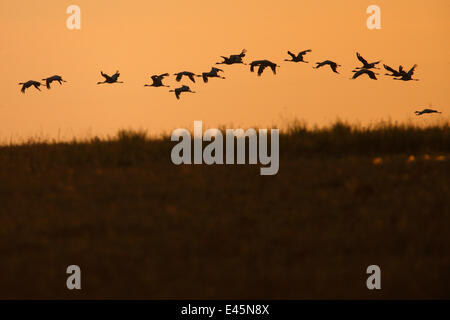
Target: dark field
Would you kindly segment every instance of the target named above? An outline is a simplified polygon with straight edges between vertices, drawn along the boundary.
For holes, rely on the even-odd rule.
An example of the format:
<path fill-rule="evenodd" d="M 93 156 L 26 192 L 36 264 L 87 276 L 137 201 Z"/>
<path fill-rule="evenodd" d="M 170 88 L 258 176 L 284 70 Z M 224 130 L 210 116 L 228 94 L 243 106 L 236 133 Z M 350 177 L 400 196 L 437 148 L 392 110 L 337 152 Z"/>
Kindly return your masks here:
<path fill-rule="evenodd" d="M 137 132 L 121 132 L 115 139 L 65 143 L 32 143 L 0 147 L 0 298 L 263 298 L 267 299 L 328 298 L 450 298 L 450 128 L 448 124 L 425 128 L 390 125 L 358 130 L 340 123 L 326 129 L 310 131 L 298 125 L 280 136 L 280 170 L 276 176 L 259 176 L 259 165 L 174 166 L 170 161 L 170 150 L 175 143 L 168 139 L 152 140 Z M 69 291 L 66 287 L 66 267 L 72 264 L 80 265 L 82 272 L 82 291 Z M 366 267 L 373 264 L 381 266 L 381 290 L 369 291 L 366 287 Z"/>

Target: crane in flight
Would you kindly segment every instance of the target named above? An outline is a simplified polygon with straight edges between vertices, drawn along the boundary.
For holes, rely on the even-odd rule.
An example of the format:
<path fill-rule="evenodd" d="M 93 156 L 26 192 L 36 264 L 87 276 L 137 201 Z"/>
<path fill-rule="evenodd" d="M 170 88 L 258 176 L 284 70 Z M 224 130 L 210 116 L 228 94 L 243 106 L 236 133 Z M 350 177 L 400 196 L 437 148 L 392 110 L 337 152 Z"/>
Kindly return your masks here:
<path fill-rule="evenodd" d="M 352 78 L 350 79 L 355 79 L 364 74 L 366 74 L 368 75 L 370 79 L 377 80 L 376 76 L 377 74 L 370 70 L 366 69 L 362 69 L 357 71 L 355 70 L 353 70 L 354 74 Z"/>
<path fill-rule="evenodd" d="M 404 72 L 403 67 L 400 65 L 398 70 L 396 70 L 385 64 L 383 64 L 383 66 L 386 70 L 390 72 L 391 74 L 386 73 L 385 75 L 395 77 L 401 77 L 403 72 Z"/>
<path fill-rule="evenodd" d="M 381 60 L 376 62 L 368 63 L 357 51 L 356 55 L 359 61 L 363 63 L 363 66 L 361 67 L 356 67 L 356 69 L 370 69 L 374 68 L 375 69 L 380 69 L 375 66 L 381 62 Z"/>
<path fill-rule="evenodd" d="M 242 59 L 245 57 L 247 51 L 245 50 L 247 49 L 243 49 L 240 54 L 230 55 L 229 57 L 223 56 L 220 57 L 223 58 L 223 61 L 215 63 L 218 64 L 224 64 L 228 65 L 237 64 L 245 64 Z"/>
<path fill-rule="evenodd" d="M 114 75 L 110 76 L 106 74 L 101 71 L 101 75 L 106 79 L 102 82 L 97 82 L 97 84 L 101 84 L 108 83 L 110 84 L 115 83 L 123 83 L 122 81 L 118 81 L 118 79 L 120 75 L 119 71 L 116 71 L 116 73 Z"/>
<path fill-rule="evenodd" d="M 276 75 L 276 68 L 279 67 L 277 64 L 272 62 L 268 60 L 256 60 L 250 63 L 250 71 L 253 72 L 255 67 L 259 67 L 257 72 L 258 76 L 262 76 L 261 75 L 265 69 L 265 68 L 269 67 L 271 68 L 274 75 Z"/>
<path fill-rule="evenodd" d="M 177 99 L 180 99 L 180 95 L 182 92 L 186 92 L 195 93 L 195 91 L 192 91 L 189 86 L 183 85 L 182 86 L 173 90 L 169 90 L 169 92 L 174 92 Z"/>
<path fill-rule="evenodd" d="M 30 87 L 33 86 L 38 90 L 41 91 L 39 87 L 43 84 L 42 83 L 32 80 L 30 80 L 26 82 L 22 82 L 18 84 L 21 85 L 22 85 L 21 92 L 24 93 L 25 93 L 25 90 Z"/>
<path fill-rule="evenodd" d="M 400 78 L 394 78 L 394 80 L 411 81 L 419 81 L 419 79 L 413 79 L 412 77 L 414 73 L 415 69 L 417 66 L 417 64 L 415 64 L 408 72 L 402 71 L 401 74 Z"/>
<path fill-rule="evenodd" d="M 151 78 L 153 82 L 152 84 L 146 84 L 143 86 L 154 87 L 169 87 L 168 85 L 164 85 L 162 82 L 163 78 L 169 76 L 169 73 L 163 73 L 165 74 L 156 75 L 152 75 Z"/>
<path fill-rule="evenodd" d="M 312 67 L 316 69 L 317 69 L 323 66 L 328 65 L 329 65 L 333 72 L 340 74 L 337 71 L 337 67 L 341 66 L 341 65 L 336 63 L 336 62 L 330 60 L 326 60 L 322 62 L 316 62 L 316 67 Z"/>
<path fill-rule="evenodd" d="M 304 61 L 304 55 L 309 52 L 313 52 L 312 51 L 311 49 L 306 49 L 308 50 L 301 51 L 296 55 L 293 53 L 289 51 L 286 52 L 291 56 L 291 59 L 285 59 L 284 61 L 296 62 L 301 62 L 308 63 L 308 61 Z"/>
<path fill-rule="evenodd" d="M 208 78 L 219 78 L 224 79 L 226 78 L 218 74 L 220 72 L 224 72 L 223 70 L 218 68 L 212 67 L 210 71 L 208 72 L 203 72 L 202 75 L 197 75 L 197 77 L 202 77 L 205 84 L 206 83 L 208 82 Z"/>
<path fill-rule="evenodd" d="M 62 77 L 58 75 L 55 75 L 50 77 L 42 79 L 42 81 L 45 81 L 45 84 L 48 90 L 49 89 L 51 88 L 50 85 L 53 81 L 57 81 L 61 86 L 62 84 L 62 82 L 67 82 L 67 81 L 62 79 Z"/>
<path fill-rule="evenodd" d="M 427 108 L 425 109 L 424 109 L 420 111 L 415 111 L 415 114 L 418 116 L 425 114 L 438 113 L 442 113 L 442 112 L 432 109 Z"/>
<path fill-rule="evenodd" d="M 179 82 L 182 78 L 184 76 L 188 77 L 191 81 L 195 83 L 195 78 L 193 77 L 198 76 L 195 73 L 187 71 L 184 71 L 180 72 L 173 74 L 176 75 L 176 81 Z"/>

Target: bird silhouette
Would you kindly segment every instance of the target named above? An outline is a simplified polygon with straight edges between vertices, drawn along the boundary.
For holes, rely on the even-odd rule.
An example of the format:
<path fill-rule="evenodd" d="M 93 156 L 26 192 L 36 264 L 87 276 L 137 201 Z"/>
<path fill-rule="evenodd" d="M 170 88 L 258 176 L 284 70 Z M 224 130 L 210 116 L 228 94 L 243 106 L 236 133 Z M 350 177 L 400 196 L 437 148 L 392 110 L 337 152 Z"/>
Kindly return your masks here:
<path fill-rule="evenodd" d="M 418 116 L 425 114 L 436 113 L 442 113 L 442 112 L 432 109 L 427 108 L 425 109 L 424 109 L 420 111 L 415 111 L 415 114 Z"/>
<path fill-rule="evenodd" d="M 333 72 L 340 74 L 337 71 L 337 67 L 342 66 L 338 64 L 337 63 L 330 60 L 326 60 L 322 62 L 316 62 L 316 67 L 312 67 L 316 69 L 317 69 L 323 66 L 328 65 L 329 65 Z"/>
<path fill-rule="evenodd" d="M 50 85 L 53 81 L 57 81 L 61 86 L 62 82 L 67 82 L 67 81 L 62 79 L 62 77 L 58 75 L 55 75 L 50 77 L 42 79 L 42 81 L 46 81 L 45 82 L 47 89 L 50 89 Z"/>
<path fill-rule="evenodd" d="M 354 74 L 352 78 L 350 79 L 355 79 L 364 74 L 366 74 L 368 75 L 370 79 L 377 80 L 376 76 L 377 74 L 370 70 L 366 69 L 362 69 L 358 71 L 354 70 L 353 69 Z"/>
<path fill-rule="evenodd" d="M 385 75 L 395 77 L 400 77 L 402 76 L 402 72 L 404 72 L 403 68 L 400 64 L 398 71 L 385 64 L 383 64 L 384 68 L 388 71 L 392 73 L 388 74 L 387 72 Z"/>
<path fill-rule="evenodd" d="M 289 51 L 286 52 L 292 57 L 289 61 L 289 59 L 285 59 L 284 61 L 297 62 L 301 62 L 308 63 L 308 61 L 304 61 L 304 55 L 307 53 L 313 51 L 310 49 L 308 49 L 300 52 L 296 55 L 293 53 Z"/>
<path fill-rule="evenodd" d="M 114 75 L 110 76 L 106 74 L 101 71 L 101 75 L 105 78 L 105 81 L 101 82 L 97 82 L 97 84 L 102 84 L 107 83 L 111 84 L 112 83 L 123 83 L 122 81 L 118 81 L 118 78 L 120 75 L 119 71 L 116 71 L 116 73 Z"/>
<path fill-rule="evenodd" d="M 151 78 L 153 81 L 153 83 L 151 84 L 146 84 L 143 86 L 156 87 L 170 87 L 162 83 L 163 78 L 169 76 L 169 73 L 163 73 L 165 74 L 156 75 L 152 75 Z"/>
<path fill-rule="evenodd" d="M 243 49 L 240 54 L 230 55 L 229 57 L 223 56 L 220 57 L 223 58 L 223 61 L 215 63 L 218 64 L 224 64 L 228 65 L 237 64 L 245 64 L 242 59 L 245 57 L 247 51 L 245 50 L 247 49 Z"/>
<path fill-rule="evenodd" d="M 22 82 L 18 84 L 21 85 L 22 85 L 21 92 L 24 93 L 25 93 L 25 90 L 30 87 L 33 86 L 38 90 L 41 91 L 39 87 L 43 84 L 42 83 L 32 80 L 30 80 L 26 82 Z"/>
<path fill-rule="evenodd" d="M 417 66 L 417 64 L 415 64 L 408 72 L 402 71 L 401 73 L 401 77 L 399 78 L 394 78 L 394 80 L 411 81 L 419 81 L 419 79 L 413 79 L 412 77 L 414 73 L 415 69 Z"/>
<path fill-rule="evenodd" d="M 363 65 L 362 67 L 356 67 L 356 69 L 370 69 L 374 68 L 375 69 L 380 69 L 375 66 L 381 62 L 381 60 L 376 62 L 368 63 L 357 51 L 356 55 L 359 61 L 360 61 L 364 64 Z"/>
<path fill-rule="evenodd" d="M 205 84 L 206 83 L 208 82 L 208 78 L 218 78 L 225 79 L 225 77 L 219 75 L 218 72 L 223 72 L 223 70 L 218 68 L 212 67 L 210 71 L 208 72 L 203 72 L 202 75 L 197 75 L 197 77 L 202 77 Z"/>
<path fill-rule="evenodd" d="M 176 81 L 179 82 L 182 78 L 184 76 L 188 77 L 191 81 L 195 83 L 195 78 L 196 74 L 188 71 L 183 71 L 181 72 L 173 74 L 176 75 Z"/>
<path fill-rule="evenodd" d="M 265 68 L 270 67 L 272 70 L 274 75 L 276 75 L 276 68 L 279 67 L 277 64 L 272 62 L 268 60 L 256 60 L 250 63 L 250 71 L 253 72 L 254 72 L 254 68 L 258 66 L 258 76 L 262 76 L 261 75 L 265 69 Z"/>
<path fill-rule="evenodd" d="M 190 86 L 183 85 L 182 86 L 173 90 L 169 90 L 169 92 L 175 92 L 175 95 L 177 99 L 180 99 L 180 95 L 182 92 L 186 92 L 195 93 L 195 91 L 193 91 L 188 87 Z"/>

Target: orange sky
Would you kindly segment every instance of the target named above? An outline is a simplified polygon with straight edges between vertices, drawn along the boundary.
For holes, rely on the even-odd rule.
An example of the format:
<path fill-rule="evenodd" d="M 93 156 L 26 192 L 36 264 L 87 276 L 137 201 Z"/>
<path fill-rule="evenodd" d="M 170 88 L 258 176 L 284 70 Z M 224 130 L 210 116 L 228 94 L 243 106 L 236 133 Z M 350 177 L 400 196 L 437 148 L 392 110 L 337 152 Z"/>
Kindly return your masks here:
<path fill-rule="evenodd" d="M 1 67 L 0 136 L 1 141 L 31 136 L 70 138 L 74 136 L 115 134 L 119 128 L 145 129 L 154 134 L 182 127 L 191 128 L 194 120 L 203 120 L 205 127 L 229 126 L 238 127 L 283 125 L 288 120 L 295 118 L 321 125 L 339 118 L 365 124 L 383 119 L 425 121 L 440 116 L 434 115 L 420 119 L 414 118 L 413 110 L 431 103 L 443 112 L 442 117 L 448 119 L 450 83 L 446 77 L 450 71 L 450 0 L 380 0 L 312 1 L 290 0 L 226 1 L 196 0 L 132 1 L 80 0 L 12 1 L 0 0 Z M 238 54 L 244 48 L 248 50 L 245 60 L 269 59 L 281 64 L 278 75 L 274 77 L 269 69 L 259 78 L 244 65 L 223 66 L 227 80 L 213 79 L 208 83 L 187 84 L 198 93 L 182 95 L 180 102 L 165 88 L 143 87 L 151 74 L 187 70 L 199 73 L 210 69 L 221 55 Z M 371 61 L 380 60 L 394 66 L 419 64 L 415 76 L 422 80 L 409 82 L 395 81 L 383 76 L 376 82 L 365 77 L 350 82 L 351 70 L 359 64 L 355 56 L 356 50 Z M 313 70 L 311 64 L 292 64 L 284 61 L 287 50 L 297 51 L 309 48 L 314 51 L 305 58 L 312 62 L 330 59 L 342 64 L 340 76 L 326 69 Z M 39 92 L 32 88 L 23 96 L 17 83 L 31 79 L 39 79 L 58 73 L 69 82 L 60 87 L 58 83 L 50 90 Z M 66 8 L 73 3 L 81 7 L 82 30 L 71 31 L 66 28 Z M 381 7 L 382 30 L 368 30 L 366 26 L 366 8 L 373 3 Z M 96 86 L 96 82 L 101 81 L 100 70 L 110 74 L 119 69 L 124 84 Z M 173 77 L 165 81 L 170 85 L 178 86 Z"/>

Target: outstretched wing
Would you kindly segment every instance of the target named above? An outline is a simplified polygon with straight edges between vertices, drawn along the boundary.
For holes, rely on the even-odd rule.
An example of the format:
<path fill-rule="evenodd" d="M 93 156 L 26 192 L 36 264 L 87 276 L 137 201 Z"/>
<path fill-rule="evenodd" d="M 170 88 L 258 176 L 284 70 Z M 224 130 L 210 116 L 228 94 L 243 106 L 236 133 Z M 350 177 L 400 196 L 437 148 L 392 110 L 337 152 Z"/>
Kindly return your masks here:
<path fill-rule="evenodd" d="M 417 64 L 415 64 L 408 72 L 407 74 L 410 76 L 412 76 L 414 73 L 414 71 L 417 66 Z"/>
<path fill-rule="evenodd" d="M 107 80 L 111 77 L 110 76 L 106 74 L 101 71 L 101 75 Z"/>
<path fill-rule="evenodd" d="M 333 71 L 333 72 L 338 73 L 340 72 L 337 72 L 337 64 L 335 63 L 331 63 L 329 64 L 330 66 Z"/>
<path fill-rule="evenodd" d="M 274 74 L 276 74 L 276 69 L 277 65 L 274 64 L 270 66 Z"/>
<path fill-rule="evenodd" d="M 299 52 L 298 56 L 302 56 L 306 54 L 307 53 L 313 51 L 310 49 L 309 49 Z"/>
<path fill-rule="evenodd" d="M 163 77 L 169 76 L 169 73 L 163 73 L 165 74 L 161 74 L 157 77 L 161 78 L 165 78 Z"/>
<path fill-rule="evenodd" d="M 383 64 L 384 68 L 388 71 L 394 74 L 395 74 L 397 73 L 398 72 L 389 66 L 385 64 Z"/>
<path fill-rule="evenodd" d="M 120 75 L 120 73 L 116 73 L 110 78 L 113 79 L 114 81 L 118 81 L 117 80 Z"/>
<path fill-rule="evenodd" d="M 195 81 L 194 74 L 189 74 L 188 76 L 191 81 L 195 83 Z"/>
<path fill-rule="evenodd" d="M 316 62 L 316 69 L 321 67 L 327 63 L 324 62 Z"/>
<path fill-rule="evenodd" d="M 360 69 L 359 71 L 355 72 L 353 76 L 352 75 L 352 79 L 354 79 L 358 78 L 362 73 Z"/>
<path fill-rule="evenodd" d="M 296 58 L 296 55 L 293 53 L 289 51 L 286 52 L 294 59 Z"/>
<path fill-rule="evenodd" d="M 367 61 L 357 52 L 356 54 L 359 61 L 361 61 L 365 66 L 367 63 Z"/>
<path fill-rule="evenodd" d="M 262 76 L 261 75 L 266 67 L 267 66 L 261 65 L 260 64 L 258 71 L 258 76 Z"/>
<path fill-rule="evenodd" d="M 368 69 L 367 73 L 371 79 L 377 80 L 375 73 L 369 70 Z"/>

